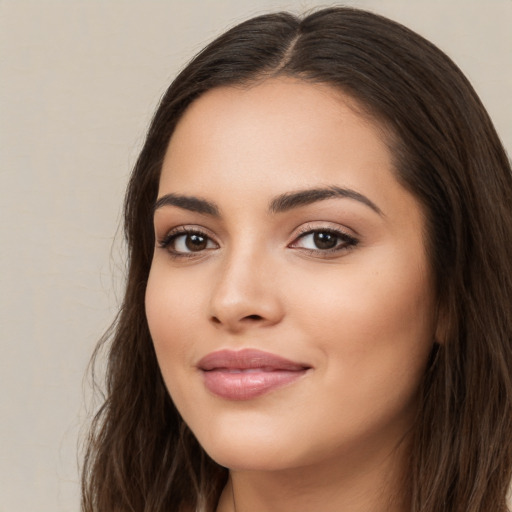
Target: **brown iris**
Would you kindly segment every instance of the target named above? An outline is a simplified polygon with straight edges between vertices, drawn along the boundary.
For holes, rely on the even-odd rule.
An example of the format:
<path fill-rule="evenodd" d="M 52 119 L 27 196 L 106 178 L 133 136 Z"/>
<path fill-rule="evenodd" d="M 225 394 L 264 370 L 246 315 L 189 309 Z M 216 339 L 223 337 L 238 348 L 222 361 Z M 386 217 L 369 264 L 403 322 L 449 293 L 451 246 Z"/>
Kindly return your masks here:
<path fill-rule="evenodd" d="M 207 237 L 197 234 L 189 234 L 186 238 L 185 243 L 186 247 L 191 251 L 200 251 L 206 249 L 207 245 Z"/>
<path fill-rule="evenodd" d="M 334 248 L 337 244 L 338 240 L 338 236 L 332 233 L 326 232 L 315 232 L 314 235 L 314 243 L 318 249 L 329 249 Z"/>

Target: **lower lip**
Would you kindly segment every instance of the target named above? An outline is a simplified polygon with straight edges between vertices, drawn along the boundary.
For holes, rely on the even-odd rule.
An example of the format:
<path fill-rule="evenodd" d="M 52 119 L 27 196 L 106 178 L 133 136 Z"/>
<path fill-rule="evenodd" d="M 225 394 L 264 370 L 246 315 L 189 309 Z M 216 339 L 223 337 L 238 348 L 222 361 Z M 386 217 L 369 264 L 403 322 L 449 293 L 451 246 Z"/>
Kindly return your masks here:
<path fill-rule="evenodd" d="M 218 370 L 203 371 L 204 380 L 206 388 L 212 393 L 220 397 L 230 400 L 249 400 L 261 396 L 295 381 L 301 377 L 306 373 L 307 369 L 294 371 L 285 370 L 263 371 L 259 371 L 255 370 L 238 372 L 230 372 L 227 370 L 220 369 Z"/>

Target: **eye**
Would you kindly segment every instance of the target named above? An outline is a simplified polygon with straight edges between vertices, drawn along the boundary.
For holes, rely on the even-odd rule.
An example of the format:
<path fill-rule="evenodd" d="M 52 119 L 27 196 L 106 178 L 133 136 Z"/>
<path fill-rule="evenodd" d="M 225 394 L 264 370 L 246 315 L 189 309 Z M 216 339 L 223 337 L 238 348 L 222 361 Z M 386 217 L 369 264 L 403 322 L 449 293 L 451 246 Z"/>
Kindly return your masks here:
<path fill-rule="evenodd" d="M 316 229 L 306 228 L 306 230 L 289 246 L 293 248 L 305 249 L 311 252 L 323 254 L 336 252 L 348 249 L 358 244 L 358 240 L 352 236 L 340 230 L 320 228 Z"/>
<path fill-rule="evenodd" d="M 198 230 L 193 230 L 185 228 L 179 228 L 169 233 L 164 239 L 159 242 L 159 247 L 166 249 L 174 256 L 188 256 L 208 250 L 217 248 L 218 246 L 208 235 Z"/>

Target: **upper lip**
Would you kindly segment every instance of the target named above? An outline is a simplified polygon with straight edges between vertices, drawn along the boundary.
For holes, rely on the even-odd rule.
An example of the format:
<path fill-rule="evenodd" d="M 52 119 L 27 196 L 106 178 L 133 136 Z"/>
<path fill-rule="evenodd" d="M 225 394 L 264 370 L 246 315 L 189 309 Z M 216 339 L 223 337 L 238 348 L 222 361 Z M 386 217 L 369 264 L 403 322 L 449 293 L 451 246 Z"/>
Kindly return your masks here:
<path fill-rule="evenodd" d="M 308 365 L 292 361 L 283 357 L 267 352 L 254 349 L 232 350 L 227 349 L 213 352 L 202 358 L 197 364 L 198 368 L 204 371 L 209 371 L 217 369 L 238 369 L 242 370 L 249 369 L 275 370 L 300 371 L 311 368 Z"/>

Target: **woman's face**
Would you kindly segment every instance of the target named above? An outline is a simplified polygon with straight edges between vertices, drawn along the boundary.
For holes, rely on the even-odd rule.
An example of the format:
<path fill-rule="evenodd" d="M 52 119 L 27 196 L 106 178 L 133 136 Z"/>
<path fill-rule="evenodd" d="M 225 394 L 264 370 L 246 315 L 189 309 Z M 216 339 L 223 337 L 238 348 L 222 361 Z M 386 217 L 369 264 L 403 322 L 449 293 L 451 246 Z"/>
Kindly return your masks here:
<path fill-rule="evenodd" d="M 387 456 L 412 425 L 417 392 L 434 339 L 433 286 L 424 246 L 424 221 L 418 201 L 395 180 L 391 155 L 376 124 L 356 113 L 351 100 L 332 88 L 284 78 L 269 79 L 248 88 L 228 87 L 209 91 L 188 108 L 171 139 L 163 166 L 154 220 L 157 241 L 146 294 L 147 318 L 162 374 L 175 405 L 206 451 L 218 462 L 230 468 L 276 470 L 336 461 Z"/>

